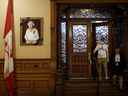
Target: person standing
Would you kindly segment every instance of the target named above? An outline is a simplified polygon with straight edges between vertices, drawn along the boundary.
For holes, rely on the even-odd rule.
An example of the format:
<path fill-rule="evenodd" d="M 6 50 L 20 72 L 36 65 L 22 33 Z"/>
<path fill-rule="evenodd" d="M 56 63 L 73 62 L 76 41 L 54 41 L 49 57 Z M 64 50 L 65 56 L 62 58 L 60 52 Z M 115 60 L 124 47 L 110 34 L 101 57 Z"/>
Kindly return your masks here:
<path fill-rule="evenodd" d="M 108 49 L 108 45 L 101 41 L 97 41 L 97 44 L 95 49 L 94 50 L 94 55 L 97 51 L 97 64 L 96 64 L 98 75 L 99 80 L 102 80 L 102 74 L 104 71 L 105 77 L 105 79 L 109 79 L 108 74 L 108 70 L 107 63 L 109 60 Z"/>
<path fill-rule="evenodd" d="M 119 88 L 122 89 L 123 87 L 123 78 L 124 64 L 122 58 L 121 51 L 120 53 L 120 48 L 116 48 L 115 51 L 115 56 L 112 57 L 114 57 L 113 60 L 114 60 L 112 69 L 113 73 L 113 82 L 115 85 L 117 80 L 119 83 Z"/>

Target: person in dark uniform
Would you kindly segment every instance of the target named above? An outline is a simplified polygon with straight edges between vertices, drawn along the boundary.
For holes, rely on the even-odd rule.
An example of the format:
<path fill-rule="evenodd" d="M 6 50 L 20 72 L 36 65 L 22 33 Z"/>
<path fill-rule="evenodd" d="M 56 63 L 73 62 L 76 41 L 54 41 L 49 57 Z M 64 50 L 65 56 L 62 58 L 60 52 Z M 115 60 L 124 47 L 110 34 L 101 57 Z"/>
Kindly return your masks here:
<path fill-rule="evenodd" d="M 123 87 L 123 74 L 125 66 L 123 65 L 126 65 L 122 62 L 124 62 L 122 52 L 121 54 L 120 48 L 116 48 L 115 51 L 115 53 L 113 57 L 112 70 L 113 74 L 112 79 L 113 77 L 113 83 L 115 84 L 117 80 L 119 82 L 119 86 L 121 90 Z"/>

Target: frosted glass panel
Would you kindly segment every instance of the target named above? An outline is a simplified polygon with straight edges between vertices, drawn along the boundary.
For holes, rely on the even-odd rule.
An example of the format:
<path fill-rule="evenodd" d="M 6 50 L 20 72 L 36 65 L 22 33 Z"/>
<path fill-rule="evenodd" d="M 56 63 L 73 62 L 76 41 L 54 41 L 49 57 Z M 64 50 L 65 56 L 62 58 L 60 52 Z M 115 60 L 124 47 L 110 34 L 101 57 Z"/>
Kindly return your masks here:
<path fill-rule="evenodd" d="M 101 40 L 105 42 L 106 43 L 108 43 L 108 26 L 97 26 L 96 29 L 96 40 Z"/>
<path fill-rule="evenodd" d="M 63 63 L 66 63 L 66 22 L 62 22 L 61 25 L 61 38 L 62 36 L 61 41 L 61 58 L 63 59 L 61 59 Z"/>
<path fill-rule="evenodd" d="M 87 26 L 85 25 L 73 25 L 73 52 L 86 52 L 87 48 Z"/>

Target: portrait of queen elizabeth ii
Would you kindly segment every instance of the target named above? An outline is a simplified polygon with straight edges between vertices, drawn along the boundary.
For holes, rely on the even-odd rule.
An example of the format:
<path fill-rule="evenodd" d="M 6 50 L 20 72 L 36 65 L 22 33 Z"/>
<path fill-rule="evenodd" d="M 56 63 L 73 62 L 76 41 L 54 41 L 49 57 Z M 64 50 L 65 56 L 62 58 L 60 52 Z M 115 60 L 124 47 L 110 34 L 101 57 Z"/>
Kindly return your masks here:
<path fill-rule="evenodd" d="M 35 25 L 33 21 L 30 21 L 27 23 L 28 27 L 26 30 L 25 37 L 24 35 L 25 43 L 28 44 L 36 44 L 38 42 L 39 38 L 39 36 L 38 29 L 37 29 L 34 27 Z"/>
<path fill-rule="evenodd" d="M 37 19 L 33 18 L 35 19 L 29 18 L 30 19 L 26 18 L 28 19 L 24 18 L 26 19 L 23 18 L 21 22 L 21 30 L 22 28 L 21 32 L 22 30 L 21 34 L 22 32 L 21 36 L 22 34 L 21 40 L 21 44 L 28 45 L 41 45 L 42 41 L 41 43 L 42 39 L 42 31 L 41 33 L 42 29 L 41 31 L 42 27 L 40 26 L 42 26 L 41 21 L 41 19 Z"/>

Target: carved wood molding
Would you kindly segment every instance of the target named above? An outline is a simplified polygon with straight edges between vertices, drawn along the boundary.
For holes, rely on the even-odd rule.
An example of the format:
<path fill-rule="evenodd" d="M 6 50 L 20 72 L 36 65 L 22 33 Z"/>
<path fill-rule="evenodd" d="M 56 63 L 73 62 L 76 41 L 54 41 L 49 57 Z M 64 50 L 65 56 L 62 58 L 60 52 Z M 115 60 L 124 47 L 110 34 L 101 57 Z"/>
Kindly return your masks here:
<path fill-rule="evenodd" d="M 53 69 L 52 68 L 52 64 L 51 59 L 15 59 L 14 62 L 15 69 L 15 73 L 51 73 Z M 0 59 L 0 73 L 3 73 L 4 64 L 4 60 L 2 59 Z"/>

